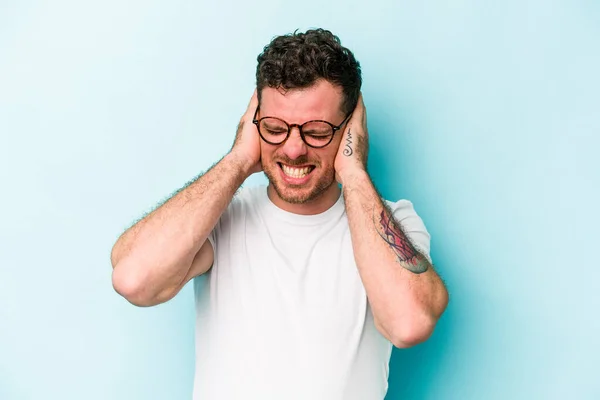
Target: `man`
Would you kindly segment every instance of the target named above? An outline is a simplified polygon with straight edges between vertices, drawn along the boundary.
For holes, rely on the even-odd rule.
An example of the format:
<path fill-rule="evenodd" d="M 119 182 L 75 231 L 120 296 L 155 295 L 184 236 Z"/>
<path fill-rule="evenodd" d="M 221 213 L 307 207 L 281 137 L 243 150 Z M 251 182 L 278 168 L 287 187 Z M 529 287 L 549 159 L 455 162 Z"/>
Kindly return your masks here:
<path fill-rule="evenodd" d="M 366 112 L 360 92 L 361 80 L 359 63 L 331 32 L 321 29 L 276 37 L 258 57 L 257 88 L 241 121 L 231 151 L 209 170 L 123 234 L 112 249 L 113 284 L 117 292 L 137 306 L 151 306 L 170 300 L 193 277 L 197 311 L 196 338 L 197 356 L 194 399 L 384 399 L 387 388 L 388 367 L 392 346 L 405 348 L 427 340 L 448 303 L 448 294 L 429 259 L 429 235 L 410 202 L 403 200 L 393 203 L 380 199 L 366 170 L 368 143 Z M 268 187 L 238 189 L 249 175 L 263 170 L 269 180 Z"/>

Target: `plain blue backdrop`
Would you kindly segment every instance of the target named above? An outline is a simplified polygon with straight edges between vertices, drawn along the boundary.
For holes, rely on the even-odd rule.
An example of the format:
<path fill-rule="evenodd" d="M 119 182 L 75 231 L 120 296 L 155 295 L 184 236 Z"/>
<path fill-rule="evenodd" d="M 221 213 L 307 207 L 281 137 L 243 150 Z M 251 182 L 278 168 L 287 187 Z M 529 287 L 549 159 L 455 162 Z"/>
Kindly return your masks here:
<path fill-rule="evenodd" d="M 109 254 L 116 238 L 133 222 L 226 153 L 253 89 L 256 57 L 273 36 L 311 27 L 326 27 L 336 33 L 361 61 L 371 138 L 370 173 L 381 193 L 388 199 L 410 198 L 432 235 L 432 257 L 452 296 L 450 305 L 430 341 L 410 349 L 393 351 L 388 399 L 599 399 L 600 265 L 597 258 L 600 196 L 600 4 L 596 1 L 377 1 L 227 2 L 191 1 L 0 1 L 0 398 L 4 400 L 54 399 L 75 400 L 190 399 L 194 358 L 192 289 L 188 286 L 170 303 L 142 310 L 129 304 L 112 290 Z M 255 175 L 249 184 L 265 181 Z"/>

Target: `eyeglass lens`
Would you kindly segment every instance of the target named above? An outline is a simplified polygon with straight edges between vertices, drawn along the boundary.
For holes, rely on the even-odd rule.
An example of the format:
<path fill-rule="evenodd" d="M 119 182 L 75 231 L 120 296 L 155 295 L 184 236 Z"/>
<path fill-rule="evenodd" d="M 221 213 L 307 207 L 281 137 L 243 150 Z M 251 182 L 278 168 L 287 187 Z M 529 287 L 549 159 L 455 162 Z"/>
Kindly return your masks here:
<path fill-rule="evenodd" d="M 330 140 L 334 132 L 332 127 L 325 122 L 313 121 L 304 124 L 301 129 L 306 143 L 310 146 L 319 147 L 327 144 Z M 289 127 L 285 122 L 276 118 L 272 118 L 268 117 L 261 120 L 259 126 L 260 132 L 266 141 L 275 144 L 282 143 L 286 138 L 288 133 Z"/>

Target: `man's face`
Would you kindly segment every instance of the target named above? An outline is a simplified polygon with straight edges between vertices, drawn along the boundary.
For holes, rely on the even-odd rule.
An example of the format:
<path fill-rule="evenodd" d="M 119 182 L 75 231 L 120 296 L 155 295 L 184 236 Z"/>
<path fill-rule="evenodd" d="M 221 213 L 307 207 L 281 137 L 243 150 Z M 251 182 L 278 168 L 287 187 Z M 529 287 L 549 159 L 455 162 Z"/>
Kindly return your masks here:
<path fill-rule="evenodd" d="M 325 148 L 313 148 L 306 145 L 300 136 L 298 128 L 294 127 L 286 141 L 279 145 L 272 145 L 261 140 L 261 161 L 263 169 L 277 195 L 286 202 L 296 204 L 315 201 L 336 183 L 335 179 L 334 162 L 342 135 L 337 131 L 332 141 Z M 345 115 L 341 112 L 342 96 L 342 89 L 324 80 L 320 80 L 311 87 L 304 89 L 293 89 L 286 92 L 267 87 L 262 90 L 259 117 L 277 117 L 290 124 L 302 124 L 311 120 L 325 120 L 336 126 L 343 122 Z"/>

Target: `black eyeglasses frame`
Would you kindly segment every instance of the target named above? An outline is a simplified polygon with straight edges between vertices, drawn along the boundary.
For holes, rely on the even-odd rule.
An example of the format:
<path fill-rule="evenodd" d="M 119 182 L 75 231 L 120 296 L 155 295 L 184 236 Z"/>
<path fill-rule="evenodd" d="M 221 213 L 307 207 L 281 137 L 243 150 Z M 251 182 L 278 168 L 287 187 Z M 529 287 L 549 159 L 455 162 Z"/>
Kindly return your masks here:
<path fill-rule="evenodd" d="M 348 121 L 352 114 L 352 112 L 348 114 L 340 124 L 336 126 L 329 122 L 324 120 L 312 120 L 305 122 L 302 124 L 289 124 L 284 120 L 276 117 L 266 116 L 259 119 L 256 118 L 258 114 L 260 106 L 257 106 L 252 122 L 255 125 L 262 140 L 269 144 L 274 145 L 281 145 L 285 143 L 288 139 L 291 133 L 292 127 L 297 127 L 299 131 L 302 141 L 308 146 L 312 148 L 323 148 L 330 144 L 334 137 L 336 132 L 340 130 L 343 125 Z M 322 122 L 328 124 L 332 129 L 332 134 L 331 134 L 328 142 L 321 146 L 315 146 L 307 143 L 302 127 L 307 124 L 313 122 Z M 260 130 L 260 122 L 266 118 L 275 119 L 280 121 L 284 123 L 288 128 L 286 136 L 284 140 L 278 143 L 274 143 L 266 140 Z"/>

